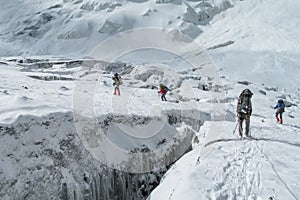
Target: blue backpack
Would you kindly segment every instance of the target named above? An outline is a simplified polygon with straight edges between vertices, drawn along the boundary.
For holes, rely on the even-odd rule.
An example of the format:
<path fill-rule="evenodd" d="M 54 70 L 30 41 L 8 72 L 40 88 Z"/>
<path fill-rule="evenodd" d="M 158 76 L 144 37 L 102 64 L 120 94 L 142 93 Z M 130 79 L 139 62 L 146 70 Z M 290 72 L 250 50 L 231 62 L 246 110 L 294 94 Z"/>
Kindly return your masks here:
<path fill-rule="evenodd" d="M 282 108 L 284 112 L 285 105 L 283 100 L 281 99 L 280 98 L 277 102 L 277 106 L 276 104 L 275 108 Z"/>

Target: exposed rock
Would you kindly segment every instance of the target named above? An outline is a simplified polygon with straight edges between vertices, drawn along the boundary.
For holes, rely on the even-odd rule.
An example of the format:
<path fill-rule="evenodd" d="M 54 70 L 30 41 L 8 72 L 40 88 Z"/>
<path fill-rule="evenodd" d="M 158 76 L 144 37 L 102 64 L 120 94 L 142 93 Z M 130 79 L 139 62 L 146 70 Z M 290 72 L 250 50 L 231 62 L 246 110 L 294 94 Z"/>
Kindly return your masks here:
<path fill-rule="evenodd" d="M 102 24 L 98 31 L 99 33 L 103 33 L 111 35 L 112 34 L 118 32 L 122 30 L 122 25 L 117 23 L 112 22 L 108 20 L 107 19 L 103 25 Z"/>

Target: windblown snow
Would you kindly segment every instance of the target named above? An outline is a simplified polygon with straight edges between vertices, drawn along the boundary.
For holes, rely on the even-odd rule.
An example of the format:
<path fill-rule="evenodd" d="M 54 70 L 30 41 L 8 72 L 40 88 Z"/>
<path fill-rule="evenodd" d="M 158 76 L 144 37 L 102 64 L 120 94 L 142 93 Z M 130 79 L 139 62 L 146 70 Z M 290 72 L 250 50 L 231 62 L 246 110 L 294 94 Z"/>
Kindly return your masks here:
<path fill-rule="evenodd" d="M 0 20 L 0 199 L 147 199 L 151 200 L 214 199 L 249 199 L 253 200 L 282 199 L 299 199 L 300 162 L 299 111 L 300 96 L 299 91 L 300 57 L 299 14 L 300 2 L 289 0 L 242 1 L 232 0 L 140 0 L 94 1 L 90 0 L 1 1 Z M 164 52 L 160 49 L 143 49 L 127 53 L 111 63 L 90 56 L 90 52 L 100 43 L 125 31 L 151 27 L 161 28 L 173 37 L 184 34 L 202 47 L 210 61 L 200 60 L 201 66 L 195 66 L 171 52 Z M 113 169 L 101 162 L 110 158 L 98 158 L 98 132 L 89 135 L 91 127 L 77 127 L 82 121 L 90 123 L 94 121 L 113 144 L 133 154 L 138 152 L 145 153 L 161 152 L 163 159 L 157 167 L 155 157 L 151 162 L 132 159 Z M 253 110 L 250 127 L 252 136 L 241 140 L 237 137 L 235 113 L 238 95 L 244 88 L 249 88 L 254 94 L 252 98 Z M 276 122 L 273 108 L 279 98 L 283 99 L 287 105 L 282 124 Z M 113 95 L 113 82 L 111 78 L 116 71 L 122 76 L 121 95 Z M 167 85 L 171 91 L 167 93 L 167 101 L 162 103 L 157 89 L 160 83 Z M 216 78 L 203 73 L 206 66 L 215 66 L 217 71 Z M 178 47 L 191 61 L 199 52 Z"/>

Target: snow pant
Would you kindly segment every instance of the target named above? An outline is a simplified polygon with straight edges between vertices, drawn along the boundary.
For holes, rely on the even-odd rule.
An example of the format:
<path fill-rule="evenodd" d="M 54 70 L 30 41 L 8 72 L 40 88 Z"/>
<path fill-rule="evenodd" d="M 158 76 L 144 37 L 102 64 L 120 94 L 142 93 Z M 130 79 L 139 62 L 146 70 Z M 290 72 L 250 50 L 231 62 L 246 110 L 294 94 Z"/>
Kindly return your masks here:
<path fill-rule="evenodd" d="M 245 121 L 246 126 L 245 127 L 245 135 L 248 136 L 249 136 L 250 120 L 250 116 L 249 114 L 239 113 L 238 121 L 239 127 L 239 135 L 242 136 L 243 134 L 243 122 Z"/>
<path fill-rule="evenodd" d="M 276 111 L 275 116 L 277 121 L 282 124 L 283 122 L 282 113 L 283 115 L 284 109 L 282 108 L 278 108 Z M 278 116 L 279 114 L 279 118 Z"/>
<path fill-rule="evenodd" d="M 162 94 L 161 97 L 162 102 L 163 101 L 167 101 L 165 95 L 167 94 Z"/>
<path fill-rule="evenodd" d="M 120 92 L 119 85 L 115 85 L 114 90 L 114 95 L 116 95 L 116 94 L 120 95 Z"/>

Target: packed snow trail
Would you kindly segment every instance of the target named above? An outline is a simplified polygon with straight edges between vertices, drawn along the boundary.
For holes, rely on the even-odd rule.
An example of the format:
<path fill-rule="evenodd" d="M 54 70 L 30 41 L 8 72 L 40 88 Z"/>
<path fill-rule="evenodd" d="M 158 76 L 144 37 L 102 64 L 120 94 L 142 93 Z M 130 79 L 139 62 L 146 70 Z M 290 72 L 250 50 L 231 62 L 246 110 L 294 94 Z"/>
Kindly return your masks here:
<path fill-rule="evenodd" d="M 280 126 L 275 125 L 271 118 L 259 125 L 255 123 L 258 117 L 254 117 L 254 122 L 251 127 L 251 136 L 242 140 L 238 139 L 236 135 L 232 136 L 232 132 L 235 124 L 231 122 L 205 122 L 197 137 L 201 138 L 205 137 L 205 132 L 209 127 L 218 123 L 222 123 L 224 128 L 222 138 L 214 140 L 204 144 L 199 143 L 197 147 L 191 152 L 178 161 L 173 168 L 165 176 L 161 184 L 152 194 L 150 200 L 161 199 L 179 200 L 182 199 L 215 199 L 219 200 L 226 199 L 264 200 L 271 196 L 275 199 L 300 199 L 297 189 L 299 185 L 298 181 L 300 177 L 298 167 L 300 163 L 299 158 L 299 154 L 293 152 L 299 151 L 300 145 L 300 140 L 298 136 L 299 128 L 291 124 Z M 209 153 L 205 155 L 199 156 L 203 147 L 213 147 Z M 174 183 L 174 177 L 178 183 Z"/>
<path fill-rule="evenodd" d="M 269 154 L 268 152 L 272 147 L 277 148 L 282 145 L 284 149 L 287 146 L 292 146 L 289 148 L 294 148 L 294 153 L 300 147 L 300 143 L 293 143 L 283 138 L 286 136 L 281 134 L 289 130 L 285 129 L 287 128 L 275 126 L 270 123 L 270 127 L 274 132 L 273 136 L 283 139 L 266 138 L 262 136 L 268 134 L 268 129 L 261 127 L 252 127 L 252 136 L 241 141 L 237 140 L 234 141 L 238 147 L 236 151 L 228 155 L 226 159 L 228 162 L 223 169 L 223 173 L 220 183 L 216 185 L 222 184 L 226 185 L 226 190 L 231 187 L 237 187 L 231 196 L 226 196 L 226 199 L 230 198 L 234 199 L 236 198 L 253 199 L 257 199 L 261 198 L 262 191 L 266 189 L 264 182 L 265 182 L 265 176 L 271 175 L 275 177 L 277 184 L 281 186 L 281 191 L 272 191 L 271 194 L 276 197 L 281 196 L 290 199 L 298 199 L 295 193 L 295 188 L 287 182 L 289 177 L 284 176 L 285 173 L 279 172 L 280 167 L 275 164 L 276 162 L 283 163 L 284 158 L 282 159 L 277 159 L 281 154 L 274 156 Z M 220 197 L 225 197 L 221 195 L 226 193 L 224 190 L 220 189 L 213 192 Z M 231 180 L 237 180 L 238 182 L 230 186 L 233 181 Z M 290 170 L 290 167 L 286 168 Z"/>

